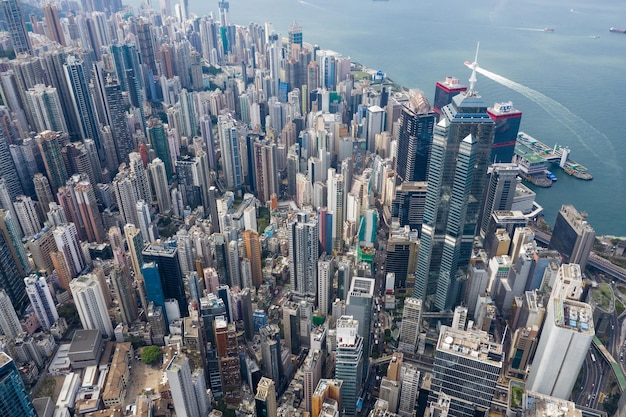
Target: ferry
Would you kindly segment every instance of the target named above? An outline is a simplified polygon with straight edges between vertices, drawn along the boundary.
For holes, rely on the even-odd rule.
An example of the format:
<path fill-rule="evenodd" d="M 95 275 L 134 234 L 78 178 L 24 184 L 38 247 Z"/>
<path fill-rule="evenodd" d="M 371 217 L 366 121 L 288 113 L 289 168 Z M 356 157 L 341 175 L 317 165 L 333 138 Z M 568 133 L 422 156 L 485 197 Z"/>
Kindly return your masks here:
<path fill-rule="evenodd" d="M 552 172 L 548 170 L 546 170 L 545 173 L 547 178 L 554 182 L 555 180 L 556 182 L 558 178 Z"/>
<path fill-rule="evenodd" d="M 543 31 L 546 32 L 553 32 L 556 30 L 553 28 L 544 28 Z"/>
<path fill-rule="evenodd" d="M 622 33 L 622 34 L 626 33 L 626 29 L 616 28 L 617 27 L 612 27 L 608 30 L 611 32 L 618 33 Z"/>

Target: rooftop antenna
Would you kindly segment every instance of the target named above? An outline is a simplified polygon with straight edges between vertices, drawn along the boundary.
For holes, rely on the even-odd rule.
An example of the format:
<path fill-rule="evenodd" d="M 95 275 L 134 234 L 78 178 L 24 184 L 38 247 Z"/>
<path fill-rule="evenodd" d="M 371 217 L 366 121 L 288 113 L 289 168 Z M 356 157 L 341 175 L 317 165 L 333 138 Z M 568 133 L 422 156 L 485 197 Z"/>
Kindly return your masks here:
<path fill-rule="evenodd" d="M 469 79 L 470 85 L 468 92 L 468 95 L 473 95 L 474 93 L 474 86 L 477 80 L 476 75 L 476 69 L 478 66 L 478 61 L 477 63 L 480 43 L 478 41 L 474 60 L 470 65 L 471 70 L 472 68 L 472 73 Z"/>

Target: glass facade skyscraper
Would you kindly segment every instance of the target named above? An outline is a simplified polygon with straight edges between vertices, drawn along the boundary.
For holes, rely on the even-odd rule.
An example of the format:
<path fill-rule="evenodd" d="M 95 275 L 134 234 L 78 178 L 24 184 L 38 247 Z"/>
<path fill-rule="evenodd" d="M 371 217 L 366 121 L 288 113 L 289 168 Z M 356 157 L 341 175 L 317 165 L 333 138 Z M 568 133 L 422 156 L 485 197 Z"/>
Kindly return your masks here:
<path fill-rule="evenodd" d="M 28 393 L 20 376 L 20 374 L 13 360 L 5 352 L 0 352 L 0 404 L 2 408 L 0 415 L 7 416 L 36 417 L 37 414 L 28 395 Z"/>
<path fill-rule="evenodd" d="M 466 93 L 455 96 L 451 104 L 444 107 L 440 121 L 435 128 L 428 172 L 428 186 L 416 276 L 414 296 L 425 299 L 430 309 L 449 310 L 455 305 L 461 292 L 459 278 L 465 276 L 462 272 L 468 265 L 479 219 L 495 126 L 482 99 L 471 89 Z"/>

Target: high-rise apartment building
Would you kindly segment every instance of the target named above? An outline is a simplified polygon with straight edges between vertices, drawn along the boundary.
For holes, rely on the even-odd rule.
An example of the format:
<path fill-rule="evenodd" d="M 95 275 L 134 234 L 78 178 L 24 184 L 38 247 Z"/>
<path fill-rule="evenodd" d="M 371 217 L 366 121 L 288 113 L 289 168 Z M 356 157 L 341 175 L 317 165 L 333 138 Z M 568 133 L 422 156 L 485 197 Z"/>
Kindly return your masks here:
<path fill-rule="evenodd" d="M 42 84 L 38 84 L 24 92 L 30 118 L 34 124 L 33 128 L 37 132 L 41 132 L 46 130 L 67 132 L 67 127 L 59 96 L 56 88 Z"/>
<path fill-rule="evenodd" d="M 102 242 L 105 238 L 105 234 L 100 213 L 99 211 L 95 193 L 92 184 L 88 181 L 80 181 L 74 188 L 74 192 L 78 205 L 78 209 L 84 224 L 87 238 L 89 242 Z"/>
<path fill-rule="evenodd" d="M 13 340 L 22 332 L 22 328 L 11 299 L 5 289 L 0 289 L 0 331 L 10 339 Z"/>
<path fill-rule="evenodd" d="M 61 147 L 70 139 L 65 133 L 46 130 L 40 133 L 35 137 L 45 166 L 47 176 L 54 193 L 68 181 L 68 174 L 61 153 Z"/>
<path fill-rule="evenodd" d="M 406 362 L 401 365 L 400 374 L 400 379 L 402 382 L 402 386 L 398 411 L 398 414 L 403 417 L 415 417 L 415 409 L 417 402 L 417 397 L 419 392 L 420 372 L 415 365 Z"/>
<path fill-rule="evenodd" d="M 30 197 L 24 196 L 18 196 L 13 203 L 18 220 L 25 236 L 31 236 L 39 232 L 41 228 L 41 226 L 37 212 L 35 202 Z"/>
<path fill-rule="evenodd" d="M 148 165 L 148 172 L 151 183 L 154 190 L 159 213 L 164 214 L 168 214 L 171 210 L 171 202 L 166 170 L 164 162 L 159 158 L 154 158 Z"/>
<path fill-rule="evenodd" d="M 337 344 L 335 374 L 335 378 L 343 381 L 341 388 L 341 403 L 345 416 L 354 417 L 356 414 L 356 403 L 358 395 L 361 389 L 363 377 L 363 340 L 358 331 L 359 323 L 350 316 L 343 316 L 337 320 Z"/>
<path fill-rule="evenodd" d="M 57 226 L 53 231 L 53 235 L 59 252 L 61 252 L 63 256 L 72 277 L 76 277 L 85 267 L 85 262 L 80 245 L 76 228 L 75 223 L 69 223 Z"/>
<path fill-rule="evenodd" d="M 36 315 L 43 331 L 48 331 L 53 324 L 58 320 L 59 316 L 49 288 L 45 278 L 35 275 L 31 275 L 23 279 L 26 288 L 26 292 L 29 298 L 32 307 Z"/>
<path fill-rule="evenodd" d="M 0 352 L 0 401 L 3 405 L 2 414 L 8 416 L 36 417 L 37 414 L 29 396 L 29 394 L 23 382 L 18 369 L 12 358 L 4 352 Z"/>
<path fill-rule="evenodd" d="M 549 248 L 556 250 L 561 254 L 564 263 L 575 263 L 580 265 L 581 271 L 585 269 L 587 261 L 595 239 L 595 231 L 587 222 L 587 218 L 586 213 L 579 213 L 573 205 L 563 205 L 559 211 L 556 218 L 550 241 Z"/>
<path fill-rule="evenodd" d="M 244 248 L 244 255 L 250 262 L 252 285 L 258 288 L 262 283 L 263 279 L 263 275 L 261 259 L 261 246 L 258 235 L 255 231 L 249 230 L 244 230 L 242 233 Z"/>
<path fill-rule="evenodd" d="M 32 54 L 32 49 L 31 42 L 26 28 L 19 0 L 2 0 L 0 3 L 0 7 L 1 15 L 6 24 L 11 40 L 12 45 L 16 55 L 21 54 Z"/>
<path fill-rule="evenodd" d="M 18 311 L 22 311 L 27 304 L 28 300 L 27 297 L 21 276 L 18 271 L 18 264 L 12 254 L 10 247 L 10 243 L 5 240 L 4 235 L 0 232 L 0 288 L 5 290 L 14 307 Z"/>
<path fill-rule="evenodd" d="M 43 10 L 47 30 L 46 34 L 48 38 L 60 44 L 60 45 L 67 46 L 66 43 L 63 28 L 62 28 L 56 4 L 52 3 L 47 3 L 42 6 L 42 12 Z"/>
<path fill-rule="evenodd" d="M 21 236 L 18 223 L 11 216 L 11 212 L 9 211 L 0 209 L 0 234 L 3 235 L 5 243 L 10 251 L 18 271 L 20 277 L 30 272 L 32 268 L 30 262 L 28 254 Z"/>
<path fill-rule="evenodd" d="M 221 150 L 221 164 L 223 168 L 224 174 L 225 185 L 227 189 L 239 189 L 243 184 L 244 177 L 243 170 L 243 165 L 239 143 L 237 127 L 235 120 L 229 115 L 222 115 L 218 117 L 218 131 Z"/>
<path fill-rule="evenodd" d="M 294 220 L 289 225 L 289 244 L 290 280 L 292 291 L 300 294 L 315 295 L 317 290 L 316 279 L 317 281 L 317 268 L 319 254 L 318 250 L 319 242 L 317 223 L 315 220 L 310 218 L 310 214 L 305 212 L 298 212 Z"/>
<path fill-rule="evenodd" d="M 437 402 L 437 393 L 442 392 L 450 397 L 450 411 L 451 415 L 462 417 L 474 417 L 478 412 L 485 413 L 490 409 L 495 391 L 497 381 L 503 365 L 503 356 L 502 345 L 491 340 L 488 333 L 481 331 L 469 329 L 465 331 L 442 326 L 436 348 L 429 402 Z"/>
<path fill-rule="evenodd" d="M 114 336 L 114 330 L 108 312 L 108 306 L 105 299 L 104 291 L 108 291 L 108 289 L 103 289 L 97 277 L 93 274 L 85 274 L 75 279 L 70 282 L 70 286 L 82 325 L 84 329 L 99 330 L 103 335 L 108 336 L 111 340 Z"/>
<path fill-rule="evenodd" d="M 323 254 L 318 261 L 317 275 L 317 299 L 318 311 L 324 316 L 328 315 L 330 310 L 333 287 L 333 281 L 335 273 L 335 263 L 333 255 Z"/>
<path fill-rule="evenodd" d="M 474 92 L 475 72 L 471 76 L 472 83 L 467 93 L 454 96 L 451 104 L 443 108 L 441 120 L 435 128 L 428 171 L 428 187 L 415 284 L 414 296 L 424 299 L 428 308 L 441 310 L 450 309 L 456 304 L 460 295 L 460 279 L 468 265 L 479 220 L 480 208 L 486 183 L 486 178 L 495 124 L 486 112 L 487 108 L 481 98 Z"/>

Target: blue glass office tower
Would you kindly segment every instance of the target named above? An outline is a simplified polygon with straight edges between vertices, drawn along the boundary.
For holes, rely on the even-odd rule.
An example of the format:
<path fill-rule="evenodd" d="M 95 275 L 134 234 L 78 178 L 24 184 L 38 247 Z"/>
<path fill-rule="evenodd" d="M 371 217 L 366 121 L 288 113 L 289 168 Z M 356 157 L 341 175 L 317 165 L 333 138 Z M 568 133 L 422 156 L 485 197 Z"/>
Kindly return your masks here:
<path fill-rule="evenodd" d="M 491 148 L 494 137 L 495 123 L 487 113 L 487 108 L 482 99 L 473 91 L 473 84 L 466 93 L 455 96 L 450 104 L 443 108 L 440 122 L 435 126 L 428 173 L 428 184 L 414 292 L 415 297 L 422 298 L 429 309 L 440 310 L 451 310 L 457 303 L 466 269 L 469 263 L 474 239 L 477 229 L 490 159 Z M 475 82 L 475 73 L 470 80 Z"/>
<path fill-rule="evenodd" d="M 158 271 L 163 293 L 165 299 L 172 298 L 177 299 L 181 314 L 184 317 L 188 316 L 188 305 L 184 288 L 183 279 L 179 264 L 177 247 L 153 245 L 149 244 L 144 247 L 143 254 L 144 263 L 154 262 Z M 146 281 L 146 291 L 148 291 L 148 284 Z M 148 299 L 151 296 L 147 295 Z"/>
<path fill-rule="evenodd" d="M 0 416 L 15 417 L 37 417 L 36 413 L 20 375 L 20 374 L 13 360 L 5 352 L 0 352 Z"/>

